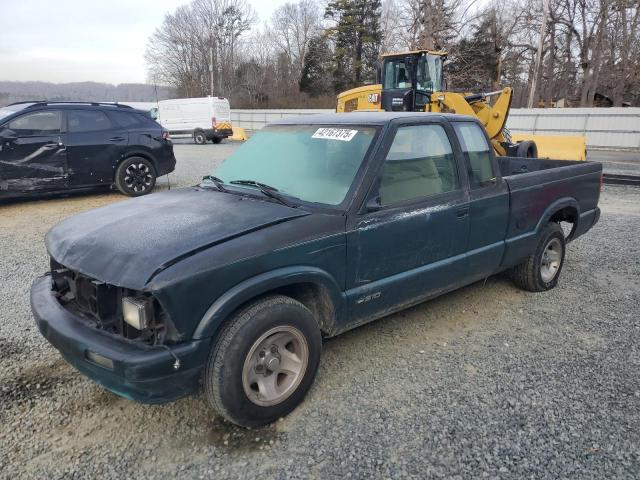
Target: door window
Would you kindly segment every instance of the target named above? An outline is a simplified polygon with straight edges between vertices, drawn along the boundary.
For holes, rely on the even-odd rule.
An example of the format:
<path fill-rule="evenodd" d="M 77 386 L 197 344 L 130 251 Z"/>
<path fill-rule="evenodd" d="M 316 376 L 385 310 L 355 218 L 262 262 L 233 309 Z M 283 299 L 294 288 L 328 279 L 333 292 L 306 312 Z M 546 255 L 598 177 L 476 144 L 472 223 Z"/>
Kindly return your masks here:
<path fill-rule="evenodd" d="M 111 123 L 107 117 L 103 112 L 91 110 L 72 110 L 68 112 L 68 119 L 69 131 L 77 133 L 84 132 L 89 132 L 107 130 L 111 128 Z"/>
<path fill-rule="evenodd" d="M 8 124 L 8 128 L 14 131 L 18 137 L 54 135 L 61 133 L 62 116 L 60 111 L 41 111 L 23 115 L 13 120 Z"/>
<path fill-rule="evenodd" d="M 491 148 L 487 141 L 484 133 L 480 126 L 474 123 L 455 122 L 454 126 L 461 144 L 464 155 L 471 188 L 477 188 L 495 184 L 495 177 L 496 177 L 490 151 Z"/>
<path fill-rule="evenodd" d="M 380 203 L 384 206 L 435 195 L 459 189 L 458 175 L 451 145 L 444 129 L 439 125 L 416 125 L 399 128 L 384 163 L 379 186 Z"/>

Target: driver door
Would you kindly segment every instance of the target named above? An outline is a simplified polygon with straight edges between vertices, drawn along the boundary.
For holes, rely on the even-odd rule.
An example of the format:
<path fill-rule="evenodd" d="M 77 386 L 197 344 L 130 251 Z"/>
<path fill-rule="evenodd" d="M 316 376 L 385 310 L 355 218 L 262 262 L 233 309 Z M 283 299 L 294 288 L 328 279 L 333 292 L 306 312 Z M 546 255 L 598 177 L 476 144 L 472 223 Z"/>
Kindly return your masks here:
<path fill-rule="evenodd" d="M 48 110 L 26 113 L 0 126 L 0 191 L 7 194 L 37 191 L 57 190 L 66 187 L 67 172 L 65 138 L 63 123 L 63 112 L 55 110 Z"/>

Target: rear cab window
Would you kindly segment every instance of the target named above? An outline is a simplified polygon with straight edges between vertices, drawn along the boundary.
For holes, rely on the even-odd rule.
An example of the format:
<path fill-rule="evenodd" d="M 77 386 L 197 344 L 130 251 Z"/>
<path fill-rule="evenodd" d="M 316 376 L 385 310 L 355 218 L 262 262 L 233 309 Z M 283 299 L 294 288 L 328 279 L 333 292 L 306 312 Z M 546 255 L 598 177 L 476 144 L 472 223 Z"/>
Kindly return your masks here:
<path fill-rule="evenodd" d="M 465 159 L 465 163 L 469 179 L 469 184 L 472 189 L 494 185 L 496 181 L 496 175 L 492 159 L 491 148 L 481 127 L 475 123 L 467 122 L 452 122 L 458 137 Z"/>

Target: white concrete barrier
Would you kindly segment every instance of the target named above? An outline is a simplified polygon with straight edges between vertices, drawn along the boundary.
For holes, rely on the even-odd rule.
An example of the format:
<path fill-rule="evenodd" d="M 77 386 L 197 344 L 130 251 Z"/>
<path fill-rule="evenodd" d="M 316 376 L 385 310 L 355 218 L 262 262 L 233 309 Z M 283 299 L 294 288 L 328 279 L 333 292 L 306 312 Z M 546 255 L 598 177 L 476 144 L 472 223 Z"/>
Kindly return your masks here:
<path fill-rule="evenodd" d="M 640 150 L 640 108 L 567 108 L 565 109 L 512 109 L 507 124 L 508 128 L 515 133 L 530 133 L 544 135 L 586 135 L 588 147 L 595 149 L 617 149 Z M 290 116 L 326 113 L 333 113 L 334 109 L 264 109 L 262 110 L 231 110 L 231 120 L 234 125 L 250 130 L 258 130 L 273 120 Z"/>

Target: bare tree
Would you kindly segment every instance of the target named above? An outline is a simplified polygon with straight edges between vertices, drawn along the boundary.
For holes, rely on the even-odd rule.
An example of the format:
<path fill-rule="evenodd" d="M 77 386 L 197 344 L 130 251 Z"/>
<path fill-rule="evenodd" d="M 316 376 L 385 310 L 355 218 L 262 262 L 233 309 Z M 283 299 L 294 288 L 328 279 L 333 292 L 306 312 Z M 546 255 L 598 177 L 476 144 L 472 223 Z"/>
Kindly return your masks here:
<path fill-rule="evenodd" d="M 272 16 L 271 23 L 272 38 L 279 53 L 284 53 L 291 69 L 291 79 L 295 84 L 299 82 L 304 59 L 310 39 L 321 31 L 322 10 L 315 0 L 301 0 L 296 3 L 287 3 L 276 9 Z"/>

